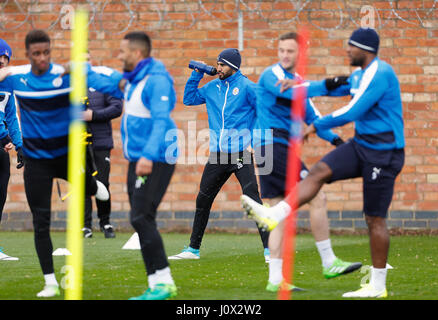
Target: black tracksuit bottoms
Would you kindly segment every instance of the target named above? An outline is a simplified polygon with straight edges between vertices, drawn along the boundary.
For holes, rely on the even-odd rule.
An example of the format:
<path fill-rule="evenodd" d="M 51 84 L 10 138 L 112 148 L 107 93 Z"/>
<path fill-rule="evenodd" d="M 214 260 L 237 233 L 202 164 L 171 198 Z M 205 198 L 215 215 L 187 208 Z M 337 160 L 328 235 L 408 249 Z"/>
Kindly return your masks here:
<path fill-rule="evenodd" d="M 53 260 L 52 256 L 53 248 L 52 242 L 50 236 L 51 212 L 51 201 L 52 195 L 53 179 L 58 178 L 67 180 L 67 175 L 68 169 L 67 162 L 67 155 L 52 159 L 38 159 L 26 158 L 24 170 L 24 184 L 27 200 L 33 217 L 34 237 L 35 246 L 43 274 L 47 274 L 54 273 Z M 97 191 L 96 181 L 92 175 L 89 169 L 85 176 L 85 191 L 86 195 L 94 195 Z"/>
<path fill-rule="evenodd" d="M 200 184 L 200 189 L 196 201 L 196 209 L 190 241 L 190 247 L 196 249 L 200 248 L 203 236 L 208 223 L 211 208 L 214 200 L 222 187 L 229 178 L 233 172 L 241 185 L 242 193 L 250 197 L 262 205 L 262 201 L 259 194 L 257 181 L 254 168 L 254 163 L 252 154 L 245 150 L 239 153 L 217 153 L 211 154 L 209 160 L 205 166 Z M 262 242 L 264 248 L 268 248 L 269 232 L 258 229 Z"/>
<path fill-rule="evenodd" d="M 136 162 L 130 162 L 128 169 L 127 185 L 130 204 L 131 208 L 130 215 L 130 221 L 133 227 L 139 236 L 141 252 L 148 275 L 154 274 L 157 270 L 163 269 L 169 266 L 162 239 L 157 227 L 156 219 L 157 213 L 157 209 L 166 191 L 172 176 L 175 169 L 175 165 L 161 162 L 154 162 L 152 171 L 148 176 L 138 177 L 135 172 L 136 166 Z"/>

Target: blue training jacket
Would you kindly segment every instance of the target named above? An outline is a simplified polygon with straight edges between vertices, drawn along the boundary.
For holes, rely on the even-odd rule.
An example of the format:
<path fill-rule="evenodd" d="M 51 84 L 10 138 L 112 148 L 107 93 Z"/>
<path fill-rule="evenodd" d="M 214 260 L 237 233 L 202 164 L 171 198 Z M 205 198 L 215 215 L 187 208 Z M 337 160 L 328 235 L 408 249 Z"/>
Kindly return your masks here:
<path fill-rule="evenodd" d="M 8 87 L 3 87 L 3 83 L 0 81 L 0 140 L 8 136 L 11 138 L 12 142 L 15 146 L 16 150 L 22 147 L 22 139 L 21 132 L 17 116 L 16 108 L 15 103 L 15 99 L 13 95 Z"/>
<path fill-rule="evenodd" d="M 256 94 L 255 89 L 256 85 L 239 71 L 223 80 L 217 78 L 209 82 L 202 87 L 198 89 L 199 83 L 205 74 L 193 71 L 185 86 L 183 103 L 188 106 L 206 104 L 210 133 L 210 152 L 224 152 L 229 153 L 238 152 L 246 149 L 252 142 L 252 133 L 256 119 Z"/>
<path fill-rule="evenodd" d="M 21 126 L 23 142 L 23 153 L 28 157 L 38 159 L 49 159 L 58 157 L 66 154 L 68 145 L 68 133 L 71 116 L 69 110 L 70 103 L 69 100 L 69 76 L 59 77 L 65 71 L 62 66 L 55 64 L 50 64 L 49 68 L 43 75 L 36 75 L 31 72 L 31 65 L 17 66 L 11 67 L 11 74 L 1 84 L 6 91 L 15 93 L 21 117 Z"/>
<path fill-rule="evenodd" d="M 376 57 L 364 70 L 359 69 L 352 73 L 348 80 L 348 85 L 344 85 L 334 90 L 329 91 L 326 89 L 324 81 L 310 81 L 308 85 L 308 96 L 315 96 L 327 95 L 332 96 L 340 96 L 351 95 L 352 99 L 347 105 L 322 118 L 315 121 L 314 125 L 317 130 L 322 129 L 327 129 L 343 125 L 353 121 L 355 124 L 355 135 L 354 139 L 361 145 L 372 149 L 381 150 L 401 149 L 405 146 L 401 94 L 399 82 L 393 68 L 387 63 Z"/>
<path fill-rule="evenodd" d="M 297 78 L 298 74 L 292 74 L 286 71 L 278 62 L 264 70 L 259 79 L 257 89 L 257 109 L 258 127 L 263 130 L 273 129 L 273 137 L 265 132 L 261 132 L 261 143 L 277 142 L 285 144 L 289 144 L 289 138 L 292 134 L 291 129 L 292 122 L 291 117 L 291 102 L 293 90 L 289 89 L 282 93 L 280 91 L 280 86 L 275 84 L 280 80 Z M 306 99 L 304 122 L 309 125 L 321 117 L 320 113 L 310 99 Z M 321 138 L 330 142 L 339 137 L 330 130 L 324 128 L 318 129 L 316 134 Z"/>
<path fill-rule="evenodd" d="M 132 81 L 128 81 L 123 94 L 118 87 L 119 82 L 122 78 L 122 74 L 115 70 L 105 67 L 93 67 L 89 69 L 88 76 L 89 86 L 101 92 L 120 98 L 124 98 L 124 112 L 121 125 L 121 132 L 124 155 L 129 161 L 134 162 L 143 157 L 155 162 L 176 163 L 178 154 L 176 125 L 170 115 L 175 106 L 176 100 L 176 95 L 172 78 L 161 61 L 151 58 L 149 62 L 137 73 Z"/>

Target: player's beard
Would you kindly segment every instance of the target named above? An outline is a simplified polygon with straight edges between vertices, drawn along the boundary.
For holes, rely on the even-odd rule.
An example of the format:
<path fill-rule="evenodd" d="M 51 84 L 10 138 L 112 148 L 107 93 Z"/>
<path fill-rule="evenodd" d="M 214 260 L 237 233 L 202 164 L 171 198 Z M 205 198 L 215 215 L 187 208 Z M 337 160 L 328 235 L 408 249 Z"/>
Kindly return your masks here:
<path fill-rule="evenodd" d="M 135 69 L 135 65 L 131 64 L 133 63 L 128 63 L 126 60 L 123 65 L 123 71 L 126 72 L 130 72 L 134 70 Z"/>
<path fill-rule="evenodd" d="M 218 73 L 218 76 L 220 80 L 224 80 L 233 74 L 231 70 L 229 72 L 225 73 Z"/>
<path fill-rule="evenodd" d="M 365 56 L 362 56 L 358 57 L 353 57 L 349 58 L 351 59 L 350 65 L 353 66 L 358 67 L 362 67 L 365 61 Z"/>

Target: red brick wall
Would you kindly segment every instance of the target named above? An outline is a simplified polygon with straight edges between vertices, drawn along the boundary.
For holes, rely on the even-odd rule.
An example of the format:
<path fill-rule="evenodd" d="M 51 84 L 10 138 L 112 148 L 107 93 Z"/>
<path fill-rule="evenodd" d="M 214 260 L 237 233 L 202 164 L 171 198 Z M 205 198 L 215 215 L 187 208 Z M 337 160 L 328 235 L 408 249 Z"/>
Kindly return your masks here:
<path fill-rule="evenodd" d="M 397 181 L 392 210 L 436 211 L 438 207 L 438 26 L 436 1 L 302 1 L 302 8 L 295 4 L 299 1 L 249 1 L 245 0 L 193 1 L 167 0 L 105 1 L 101 0 L 75 1 L 73 7 L 65 6 L 69 1 L 54 0 L 24 1 L 6 1 L 0 3 L 0 37 L 8 41 L 13 49 L 13 65 L 25 64 L 24 37 L 31 28 L 42 28 L 48 31 L 53 40 L 53 61 L 60 63 L 68 60 L 70 43 L 69 10 L 84 2 L 90 10 L 89 48 L 96 65 L 105 65 L 119 69 L 122 65 L 117 59 L 119 39 L 128 31 L 141 29 L 147 31 L 153 39 L 153 56 L 163 61 L 174 78 L 178 97 L 173 117 L 186 136 L 183 151 L 187 158 L 189 146 L 188 125 L 195 126 L 198 132 L 208 127 L 205 106 L 186 108 L 182 103 L 184 85 L 190 73 L 187 65 L 190 58 L 201 59 L 213 65 L 220 50 L 227 47 L 239 47 L 238 14 L 240 10 L 243 20 L 242 72 L 255 82 L 265 67 L 276 62 L 276 40 L 279 35 L 304 23 L 310 26 L 310 50 L 308 79 L 317 79 L 351 72 L 345 52 L 347 39 L 353 30 L 362 23 L 372 23 L 371 17 L 374 13 L 374 24 L 381 37 L 380 57 L 394 67 L 401 83 L 405 122 L 406 145 L 406 164 Z M 195 209 L 195 200 L 203 164 L 179 164 L 159 210 L 169 211 L 191 211 Z M 127 163 L 123 158 L 119 133 L 120 119 L 113 122 L 116 146 L 112 153 L 111 191 L 114 211 L 129 211 L 125 186 Z M 362 210 L 361 180 L 351 180 L 324 187 L 330 210 Z M 15 169 L 15 156 L 12 161 L 9 191 L 5 212 L 29 211 L 24 192 L 22 172 Z M 213 210 L 239 211 L 240 189 L 236 179 L 232 177 L 217 197 Z M 328 143 L 313 137 L 304 148 L 304 160 L 310 166 L 331 149 Z M 324 115 L 343 105 L 347 100 L 343 98 L 318 98 L 314 101 Z M 54 186 L 53 210 L 65 210 L 65 204 L 59 200 Z M 352 124 L 336 130 L 344 138 L 352 137 Z M 66 183 L 62 182 L 63 193 L 66 193 Z"/>

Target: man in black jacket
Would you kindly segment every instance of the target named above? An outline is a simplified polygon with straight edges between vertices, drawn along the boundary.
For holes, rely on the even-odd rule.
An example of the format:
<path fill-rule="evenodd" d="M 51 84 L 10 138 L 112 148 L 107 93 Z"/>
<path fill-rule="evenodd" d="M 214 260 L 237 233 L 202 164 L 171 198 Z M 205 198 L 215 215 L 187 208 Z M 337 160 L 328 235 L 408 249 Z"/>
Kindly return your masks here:
<path fill-rule="evenodd" d="M 89 87 L 87 98 L 88 98 L 86 109 L 82 115 L 87 124 L 88 132 L 92 134 L 89 140 L 91 144 L 88 148 L 87 157 L 87 161 L 94 162 L 97 172 L 97 179 L 103 183 L 109 191 L 110 153 L 114 145 L 113 142 L 111 120 L 120 116 L 122 112 L 123 106 L 122 100 L 99 92 Z M 110 224 L 111 202 L 111 198 L 107 201 L 101 201 L 96 198 L 97 215 L 99 219 L 100 229 L 104 232 L 105 238 L 115 238 L 114 227 Z M 85 197 L 85 203 L 84 238 L 92 238 L 92 204 L 91 197 Z"/>

